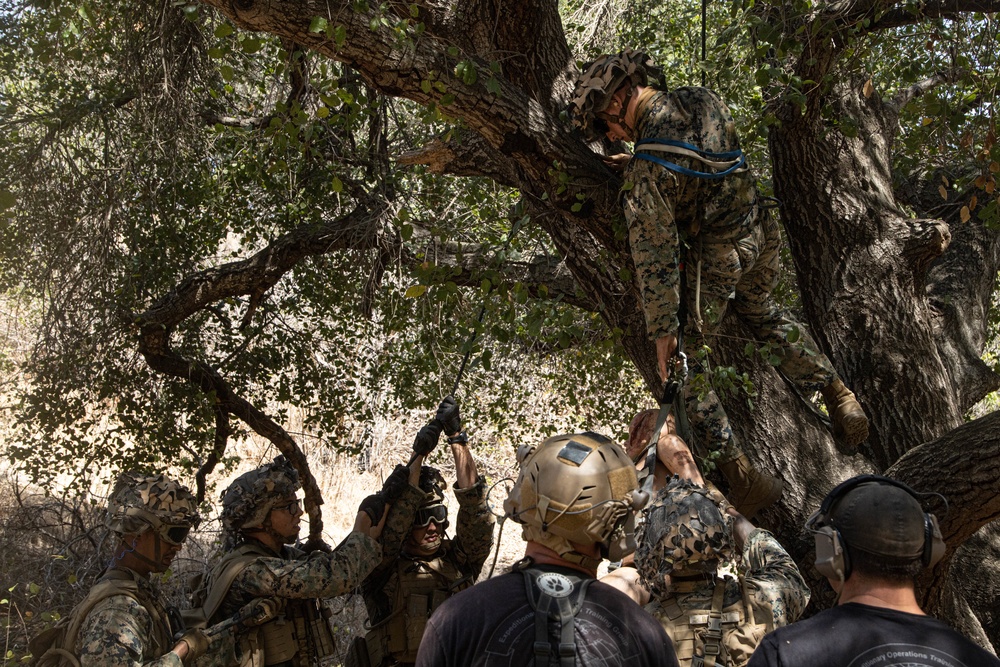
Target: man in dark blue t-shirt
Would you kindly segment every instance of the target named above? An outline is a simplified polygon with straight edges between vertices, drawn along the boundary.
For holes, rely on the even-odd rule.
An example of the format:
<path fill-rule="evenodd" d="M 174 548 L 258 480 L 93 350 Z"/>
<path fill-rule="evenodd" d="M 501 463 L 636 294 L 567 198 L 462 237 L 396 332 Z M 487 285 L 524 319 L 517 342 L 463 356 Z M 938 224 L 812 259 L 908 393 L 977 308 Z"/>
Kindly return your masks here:
<path fill-rule="evenodd" d="M 550 437 L 538 447 L 522 448 L 519 452 L 520 475 L 504 505 L 506 515 L 524 526 L 525 556 L 509 573 L 476 585 L 448 599 L 429 617 L 417 657 L 416 667 L 675 667 L 679 666 L 668 636 L 657 621 L 623 593 L 595 579 L 597 566 L 605 558 L 618 561 L 634 549 L 634 512 L 646 502 L 639 490 L 634 465 L 617 444 L 594 432 Z"/>
<path fill-rule="evenodd" d="M 935 516 L 923 511 L 917 493 L 902 483 L 885 477 L 866 475 L 850 479 L 832 490 L 805 526 L 816 536 L 816 568 L 827 578 L 838 595 L 838 605 L 813 617 L 773 631 L 763 638 L 747 667 L 1000 667 L 1000 660 L 938 620 L 926 615 L 916 601 L 915 578 L 921 570 L 940 561 L 945 549 Z"/>

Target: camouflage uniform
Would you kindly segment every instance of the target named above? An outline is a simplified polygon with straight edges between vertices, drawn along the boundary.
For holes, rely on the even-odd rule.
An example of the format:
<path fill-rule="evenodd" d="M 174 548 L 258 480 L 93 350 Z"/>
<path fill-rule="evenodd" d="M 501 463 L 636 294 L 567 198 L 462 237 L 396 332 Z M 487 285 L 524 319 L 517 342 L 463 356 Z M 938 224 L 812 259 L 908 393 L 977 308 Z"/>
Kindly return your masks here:
<path fill-rule="evenodd" d="M 209 575 L 205 597 L 218 599 L 218 588 L 228 586 L 221 603 L 208 620 L 209 626 L 231 617 L 256 598 L 269 598 L 280 602 L 282 611 L 278 616 L 246 633 L 236 646 L 230 643 L 223 660 L 202 661 L 198 667 L 222 665 L 286 665 L 293 667 L 315 664 L 334 653 L 334 640 L 328 621 L 329 613 L 320 600 L 351 592 L 382 558 L 382 550 L 378 542 L 365 534 L 355 532 L 348 535 L 331 554 L 318 551 L 309 554 L 284 544 L 277 553 L 244 532 L 268 524 L 270 513 L 278 501 L 295 494 L 299 487 L 298 474 L 282 456 L 273 462 L 241 476 L 223 494 L 223 522 L 230 548 Z"/>
<path fill-rule="evenodd" d="M 457 535 L 454 540 L 444 539 L 440 549 L 430 560 L 413 557 L 402 552 L 403 545 L 413 529 L 414 519 L 418 509 L 433 500 L 434 496 L 408 484 L 401 497 L 390 508 L 381 539 L 385 558 L 365 580 L 361 588 L 368 611 L 370 629 L 365 638 L 372 667 L 413 664 L 424 627 L 431 612 L 450 596 L 471 586 L 475 582 L 492 547 L 494 518 L 487 505 L 485 481 L 480 477 L 472 487 L 454 490 L 459 504 Z"/>
<path fill-rule="evenodd" d="M 138 553 L 133 545 L 114 559 L 110 568 L 97 582 L 87 598 L 100 598 L 69 632 L 76 640 L 69 639 L 83 667 L 134 667 L 140 665 L 177 667 L 183 662 L 172 650 L 175 644 L 173 634 L 183 628 L 172 628 L 164 601 L 147 576 L 143 576 L 118 562 L 128 553 Z M 190 528 L 199 524 L 196 499 L 187 488 L 162 475 L 148 476 L 130 472 L 120 476 L 110 497 L 105 525 L 120 538 L 129 535 L 139 536 L 152 529 L 160 535 L 156 550 L 178 528 L 173 544 L 178 545 L 185 539 Z M 152 569 L 158 572 L 165 566 Z"/>
<path fill-rule="evenodd" d="M 808 603 L 810 591 L 794 562 L 773 535 L 762 529 L 752 531 L 744 544 L 742 554 L 743 572 L 738 578 L 718 575 L 718 565 L 732 559 L 731 519 L 719 505 L 712 491 L 675 477 L 660 492 L 645 512 L 647 519 L 643 526 L 636 555 L 636 566 L 653 599 L 645 608 L 658 619 L 672 638 L 681 666 L 706 663 L 715 650 L 710 648 L 714 618 L 719 632 L 713 644 L 718 648 L 717 664 L 729 667 L 742 667 L 766 633 L 795 621 Z M 671 576 L 669 586 L 665 585 L 665 575 Z"/>
<path fill-rule="evenodd" d="M 133 591 L 135 596 L 124 593 L 110 596 L 97 603 L 83 620 L 75 648 L 82 667 L 180 667 L 183 661 L 171 650 L 174 644 L 164 601 L 149 579 L 123 567 L 107 573 L 101 580 L 120 579 L 116 584 Z"/>
<path fill-rule="evenodd" d="M 682 174 L 651 161 L 635 158 L 630 161 L 623 177 L 634 186 L 623 194 L 625 216 L 629 226 L 631 248 L 643 301 L 648 332 L 652 339 L 677 334 L 681 264 L 686 272 L 688 307 L 688 333 L 683 344 L 690 358 L 716 331 L 730 303 L 759 340 L 775 345 L 774 353 L 782 359 L 778 369 L 806 394 L 825 388 L 837 377 L 831 365 L 805 330 L 774 302 L 771 293 L 779 273 L 780 229 L 769 210 L 761 209 L 753 174 L 746 168 L 716 181 Z M 636 146 L 651 138 L 680 141 L 717 154 L 739 150 L 735 125 L 727 107 L 714 91 L 698 87 L 684 87 L 664 93 L 647 87 L 638 101 L 635 126 Z M 712 449 L 733 447 L 732 431 L 719 399 L 710 388 L 701 398 L 686 384 L 683 397 L 695 436 Z M 670 155 L 669 160 L 684 168 L 702 172 L 706 167 L 694 158 Z M 799 339 L 790 344 L 787 334 L 797 328 Z M 693 298 L 700 278 L 700 304 Z M 723 461 L 737 453 L 723 450 Z M 699 312 L 703 322 L 699 329 L 696 319 Z"/>

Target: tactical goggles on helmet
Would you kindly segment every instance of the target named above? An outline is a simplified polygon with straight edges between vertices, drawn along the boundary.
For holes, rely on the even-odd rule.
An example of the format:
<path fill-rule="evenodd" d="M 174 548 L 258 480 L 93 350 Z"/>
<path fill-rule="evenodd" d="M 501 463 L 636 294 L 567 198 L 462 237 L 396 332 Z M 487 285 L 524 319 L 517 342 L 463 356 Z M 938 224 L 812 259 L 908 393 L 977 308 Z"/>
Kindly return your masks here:
<path fill-rule="evenodd" d="M 196 514 L 192 516 L 190 520 L 182 523 L 171 523 L 165 521 L 155 514 L 143 508 L 131 507 L 125 511 L 126 516 L 137 517 L 148 525 L 164 541 L 175 546 L 180 546 L 188 535 L 192 527 L 197 527 L 200 523 L 200 517 Z"/>
<path fill-rule="evenodd" d="M 413 526 L 416 527 L 426 527 L 432 521 L 440 525 L 447 524 L 447 506 L 439 504 L 420 508 L 417 510 Z"/>
<path fill-rule="evenodd" d="M 191 529 L 191 525 L 179 525 L 161 524 L 155 527 L 156 532 L 163 541 L 175 546 L 180 546 L 184 541 L 188 535 Z"/>

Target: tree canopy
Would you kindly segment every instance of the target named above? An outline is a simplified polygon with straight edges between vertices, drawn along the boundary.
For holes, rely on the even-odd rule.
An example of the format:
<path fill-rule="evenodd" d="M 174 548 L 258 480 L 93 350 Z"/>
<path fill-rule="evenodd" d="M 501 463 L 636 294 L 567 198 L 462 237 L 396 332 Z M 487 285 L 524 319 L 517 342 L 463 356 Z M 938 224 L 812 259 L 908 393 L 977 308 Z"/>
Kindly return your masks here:
<path fill-rule="evenodd" d="M 812 397 L 797 397 L 769 364 L 770 354 L 730 320 L 712 345 L 708 378 L 723 392 L 741 442 L 757 463 L 786 479 L 785 497 L 763 520 L 804 555 L 801 521 L 834 483 L 858 471 L 881 471 L 949 498 L 944 537 L 976 566 L 949 576 L 950 557 L 929 576 L 926 601 L 983 642 L 1000 640 L 991 605 L 967 583 L 978 577 L 1000 591 L 992 533 L 978 531 L 1000 514 L 1000 412 L 974 407 L 1000 385 L 995 355 L 1000 228 L 996 186 L 997 0 L 709 3 L 484 1 L 422 2 L 216 0 L 148 3 L 4 0 L 0 18 L 0 210 L 0 270 L 6 310 L 37 326 L 37 334 L 4 352 L 5 369 L 21 383 L 8 391 L 18 426 L 7 448 L 15 462 L 42 478 L 97 463 L 123 467 L 186 461 L 203 485 L 232 438 L 248 430 L 264 435 L 304 467 L 298 435 L 285 430 L 290 409 L 300 410 L 309 435 L 344 452 L 358 446 L 357 430 L 374 412 L 430 406 L 451 389 L 469 352 L 461 387 L 469 421 L 494 427 L 503 446 L 557 429 L 626 422 L 657 382 L 617 196 L 625 184 L 599 160 L 622 146 L 587 145 L 568 123 L 565 106 L 583 60 L 630 45 L 646 48 L 667 71 L 669 86 L 708 84 L 729 101 L 763 191 L 776 198 L 789 245 L 779 297 L 800 314 L 872 419 L 872 435 L 856 458 L 839 454 Z M 532 425 L 528 407 L 542 391 L 568 415 L 559 424 Z M 310 515 L 319 519 L 314 487 Z"/>

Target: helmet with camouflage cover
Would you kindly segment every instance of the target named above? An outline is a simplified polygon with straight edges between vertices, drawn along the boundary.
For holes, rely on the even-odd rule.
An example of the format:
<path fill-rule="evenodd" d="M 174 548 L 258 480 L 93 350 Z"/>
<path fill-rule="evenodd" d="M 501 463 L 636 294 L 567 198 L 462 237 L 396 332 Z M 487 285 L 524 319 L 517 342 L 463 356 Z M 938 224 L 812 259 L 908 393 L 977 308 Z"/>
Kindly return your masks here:
<path fill-rule="evenodd" d="M 273 462 L 261 466 L 238 477 L 222 494 L 222 508 L 221 518 L 225 531 L 233 535 L 241 530 L 262 526 L 274 506 L 278 501 L 295 495 L 300 487 L 298 473 L 287 459 L 282 455 L 275 458 Z"/>
<path fill-rule="evenodd" d="M 119 535 L 138 535 L 149 529 L 154 529 L 160 532 L 171 527 L 183 529 L 178 532 L 179 539 L 172 539 L 176 543 L 180 543 L 186 535 L 186 529 L 197 526 L 201 521 L 197 509 L 197 500 L 188 488 L 163 475 L 145 475 L 132 471 L 120 475 L 109 498 L 105 524 L 108 529 Z"/>
<path fill-rule="evenodd" d="M 619 446 L 604 436 L 588 432 L 550 437 L 536 447 L 523 446 L 519 451 L 520 474 L 504 504 L 505 513 L 523 526 L 523 539 L 539 543 L 554 550 L 567 560 L 595 567 L 599 561 L 576 551 L 571 544 L 599 544 L 603 557 L 617 560 L 634 551 L 634 512 L 645 503 L 646 496 L 639 491 L 634 465 Z"/>
<path fill-rule="evenodd" d="M 607 131 L 605 122 L 598 117 L 609 105 L 616 92 L 623 86 L 652 85 L 663 88 L 662 72 L 645 52 L 627 48 L 620 53 L 603 55 L 584 67 L 576 83 L 575 89 L 570 105 L 570 115 L 573 123 L 589 141 L 594 141 Z M 622 111 L 628 106 L 627 97 Z"/>
<path fill-rule="evenodd" d="M 644 582 L 654 594 L 664 594 L 664 576 L 673 573 L 710 573 L 716 570 L 720 560 L 732 559 L 733 553 L 732 519 L 720 509 L 713 497 L 713 491 L 676 476 L 658 494 L 654 500 L 644 512 L 644 522 L 639 532 L 639 545 L 636 552 L 635 564 Z"/>

